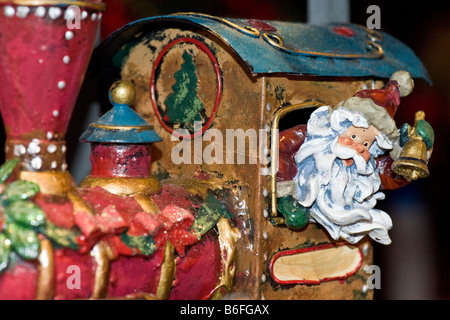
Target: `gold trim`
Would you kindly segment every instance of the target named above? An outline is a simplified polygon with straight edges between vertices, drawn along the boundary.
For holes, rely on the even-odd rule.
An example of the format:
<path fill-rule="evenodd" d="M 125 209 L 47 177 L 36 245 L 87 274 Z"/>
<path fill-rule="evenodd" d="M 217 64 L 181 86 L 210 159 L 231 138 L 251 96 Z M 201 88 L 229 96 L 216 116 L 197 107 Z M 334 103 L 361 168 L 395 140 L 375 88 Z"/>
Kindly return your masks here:
<path fill-rule="evenodd" d="M 38 6 L 53 5 L 57 6 L 64 5 L 69 5 L 67 6 L 73 5 L 89 9 L 100 11 L 105 11 L 107 6 L 103 3 L 92 3 L 85 1 L 81 1 L 59 0 L 5 0 L 0 0 L 0 4 L 11 4 L 25 6 Z"/>
<path fill-rule="evenodd" d="M 38 280 L 36 298 L 38 300 L 51 300 L 54 298 L 55 290 L 55 280 L 54 267 L 55 269 L 53 248 L 50 240 L 45 238 L 40 240 L 40 253 L 38 259 L 38 269 L 39 273 Z"/>
<path fill-rule="evenodd" d="M 158 179 L 153 176 L 150 176 L 146 178 L 138 178 L 116 177 L 107 178 L 93 177 L 89 176 L 80 182 L 80 187 L 86 187 L 93 188 L 97 186 L 101 187 L 109 192 L 117 195 L 126 196 L 132 196 L 138 194 L 152 194 L 157 192 L 161 189 L 161 185 Z"/>
<path fill-rule="evenodd" d="M 224 289 L 227 293 L 231 291 L 234 279 L 236 268 L 234 263 L 236 254 L 236 243 L 240 236 L 239 229 L 231 227 L 229 220 L 225 218 L 222 218 L 218 221 L 217 226 L 219 233 L 219 241 L 221 253 L 222 267 L 222 271 L 219 284 L 215 288 L 212 293 L 210 297 L 211 300 L 217 300 L 223 298 L 223 295 L 220 289 Z"/>
<path fill-rule="evenodd" d="M 277 205 L 276 207 L 277 199 L 277 183 L 276 178 L 278 167 L 278 159 L 279 137 L 278 131 L 280 119 L 288 113 L 294 111 L 302 109 L 313 108 L 317 108 L 325 105 L 318 101 L 314 100 L 310 100 L 297 104 L 285 107 L 280 109 L 275 112 L 272 125 L 271 140 L 271 155 L 272 159 L 271 170 L 271 216 L 272 220 L 277 224 L 284 224 L 284 218 L 277 217 Z"/>
<path fill-rule="evenodd" d="M 104 125 L 92 124 L 89 126 L 93 127 L 109 131 L 117 130 L 121 130 L 125 131 L 130 130 L 135 130 L 138 132 L 142 132 L 147 131 L 154 130 L 154 126 L 152 125 L 132 126 L 122 126 L 108 125 Z"/>
<path fill-rule="evenodd" d="M 383 39 L 383 35 L 379 32 L 373 29 L 366 28 L 367 36 L 370 40 L 375 42 L 382 41 Z"/>
<path fill-rule="evenodd" d="M 170 184 L 174 184 L 182 187 L 186 189 L 189 193 L 193 194 L 197 194 L 201 196 L 206 197 L 209 190 L 213 188 L 218 184 L 222 184 L 223 181 L 212 177 L 208 180 L 203 180 L 188 178 L 165 179 L 163 182 L 164 185 Z"/>
<path fill-rule="evenodd" d="M 175 256 L 174 252 L 174 248 L 170 241 L 167 241 L 164 251 L 164 256 L 163 261 L 161 265 L 161 270 L 159 284 L 158 284 L 156 296 L 158 299 L 165 300 L 169 298 L 172 288 L 175 277 L 176 269 Z"/>
<path fill-rule="evenodd" d="M 349 58 L 347 59 L 356 58 L 360 58 L 375 59 L 383 57 L 384 52 L 381 46 L 373 41 L 367 41 L 367 46 L 372 50 L 367 54 L 347 54 L 329 53 L 313 51 L 301 50 L 289 48 L 286 47 L 283 40 L 280 36 L 265 32 L 262 36 L 264 40 L 274 47 L 275 47 L 284 51 L 296 53 L 304 55 L 318 56 L 322 57 L 331 58 Z"/>
<path fill-rule="evenodd" d="M 160 209 L 158 207 L 151 198 L 144 194 L 136 194 L 132 196 L 138 203 L 144 211 L 150 213 L 154 215 L 160 213 Z"/>
<path fill-rule="evenodd" d="M 265 31 L 262 35 L 258 29 L 250 26 L 240 26 L 226 19 L 206 14 L 191 12 L 184 13 L 183 12 L 172 14 L 172 15 L 191 16 L 202 17 L 212 19 L 223 23 L 245 34 L 254 38 L 258 38 L 261 36 L 267 42 L 274 47 L 281 50 L 298 54 L 332 58 L 344 58 L 351 59 L 358 58 L 375 59 L 382 58 L 384 54 L 383 48 L 375 41 L 381 41 L 383 38 L 382 34 L 376 31 L 366 28 L 368 38 L 371 40 L 366 42 L 366 44 L 370 52 L 366 54 L 348 54 L 330 53 L 314 51 L 301 50 L 289 48 L 285 46 L 282 37 Z"/>
<path fill-rule="evenodd" d="M 274 46 L 284 46 L 284 41 L 280 36 L 266 32 L 266 33 L 263 34 L 263 39 L 267 41 L 270 44 Z"/>
<path fill-rule="evenodd" d="M 88 205 L 78 193 L 76 183 L 71 174 L 67 171 L 51 171 L 41 172 L 21 171 L 19 174 L 19 179 L 26 180 L 37 184 L 43 194 L 47 194 L 57 196 L 67 196 L 73 207 L 75 213 L 81 211 L 89 212 L 94 215 L 95 213 L 92 208 Z"/>
<path fill-rule="evenodd" d="M 95 213 L 93 209 L 89 206 L 79 194 L 77 190 L 73 190 L 69 192 L 68 191 L 67 195 L 73 207 L 73 211 L 75 215 L 78 212 L 86 212 L 95 215 Z"/>
<path fill-rule="evenodd" d="M 222 22 L 233 28 L 234 28 L 243 33 L 249 36 L 257 38 L 261 35 L 260 34 L 259 30 L 253 27 L 247 26 L 242 27 L 228 20 L 223 18 L 201 13 L 191 12 L 179 12 L 181 13 L 170 14 L 173 15 L 186 15 L 208 18 L 218 21 Z"/>
<path fill-rule="evenodd" d="M 43 172 L 21 171 L 19 174 L 19 179 L 26 180 L 35 183 L 40 186 L 40 191 L 45 194 L 56 195 L 65 195 L 71 190 L 76 189 L 76 184 L 71 174 L 67 171 L 47 171 Z"/>
<path fill-rule="evenodd" d="M 97 264 L 95 272 L 94 286 L 93 290 L 92 299 L 101 299 L 106 297 L 108 289 L 109 284 L 110 264 L 113 254 L 107 243 L 103 241 L 99 241 L 94 247 L 91 252 L 91 254 L 94 258 Z"/>

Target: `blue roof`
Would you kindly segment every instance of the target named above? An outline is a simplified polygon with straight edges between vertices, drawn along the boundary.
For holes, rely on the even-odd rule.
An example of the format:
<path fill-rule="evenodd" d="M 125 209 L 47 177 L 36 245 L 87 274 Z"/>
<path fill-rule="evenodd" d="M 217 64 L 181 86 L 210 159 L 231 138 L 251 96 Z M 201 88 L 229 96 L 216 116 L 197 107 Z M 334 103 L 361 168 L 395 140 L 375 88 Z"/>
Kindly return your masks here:
<path fill-rule="evenodd" d="M 127 105 L 125 104 L 114 104 L 114 107 L 95 122 L 89 126 L 88 130 L 82 134 L 79 141 L 86 142 L 115 143 L 131 143 L 135 144 L 142 143 L 149 143 L 161 141 L 162 139 L 144 119 Z"/>
<path fill-rule="evenodd" d="M 397 39 L 382 31 L 370 30 L 363 26 L 353 24 L 311 25 L 291 22 L 269 21 L 259 21 L 244 19 L 227 19 L 196 13 L 187 13 L 145 18 L 126 25 L 113 33 L 95 50 L 93 58 L 93 67 L 100 66 L 100 72 L 111 73 L 112 68 L 120 68 L 126 57 L 124 47 L 142 42 L 148 43 L 149 31 L 161 27 L 160 23 L 183 23 L 202 28 L 218 37 L 236 53 L 250 72 L 255 75 L 266 74 L 278 74 L 344 77 L 362 77 L 367 76 L 389 78 L 395 71 L 402 70 L 408 71 L 413 78 L 422 78 L 431 84 L 430 78 L 422 63 L 410 48 Z M 339 28 L 348 32 L 338 32 Z"/>

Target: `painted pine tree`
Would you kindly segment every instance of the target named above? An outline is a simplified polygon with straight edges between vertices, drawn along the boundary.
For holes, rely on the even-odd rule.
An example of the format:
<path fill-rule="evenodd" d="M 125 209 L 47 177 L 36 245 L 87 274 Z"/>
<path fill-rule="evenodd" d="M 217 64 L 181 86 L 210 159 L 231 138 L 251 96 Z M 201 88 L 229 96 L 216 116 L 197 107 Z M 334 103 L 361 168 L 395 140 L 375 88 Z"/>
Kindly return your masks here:
<path fill-rule="evenodd" d="M 202 103 L 198 97 L 197 78 L 195 67 L 192 57 L 187 51 L 184 51 L 182 57 L 184 62 L 182 64 L 180 69 L 173 75 L 176 81 L 172 88 L 173 92 L 164 100 L 167 109 L 165 117 L 165 120 L 173 124 L 179 123 L 185 128 L 192 132 L 194 129 L 194 122 L 198 121 L 202 122 L 201 112 L 204 108 Z"/>

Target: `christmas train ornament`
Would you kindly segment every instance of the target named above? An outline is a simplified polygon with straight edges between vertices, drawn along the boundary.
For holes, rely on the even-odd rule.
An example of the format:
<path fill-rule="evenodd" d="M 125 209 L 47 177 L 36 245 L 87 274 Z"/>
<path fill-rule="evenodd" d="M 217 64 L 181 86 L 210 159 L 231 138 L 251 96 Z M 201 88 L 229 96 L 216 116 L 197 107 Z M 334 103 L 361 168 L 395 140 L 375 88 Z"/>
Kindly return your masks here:
<path fill-rule="evenodd" d="M 42 23 L 59 34 L 51 39 L 64 49 L 41 65 L 33 54 L 41 51 L 22 45 L 22 59 L 14 60 L 18 46 L 12 44 L 0 59 L 3 71 L 12 76 L 11 65 L 26 68 L 37 62 L 36 73 L 46 69 L 54 77 L 40 86 L 49 86 L 42 109 L 33 116 L 32 123 L 22 127 L 14 117 L 28 116 L 31 111 L 22 112 L 24 101 L 31 101 L 38 88 L 25 77 L 13 77 L 12 84 L 21 90 L 0 90 L 1 109 L 16 108 L 4 116 L 7 133 L 7 162 L 0 167 L 1 192 L 0 275 L 0 298 L 37 299 L 109 298 L 154 299 L 217 299 L 236 296 L 252 299 L 371 299 L 374 292 L 367 287 L 368 267 L 373 264 L 373 241 L 389 244 L 390 217 L 374 208 L 383 195 L 377 189 L 396 189 L 417 177 L 407 162 L 420 139 L 426 151 L 415 158 L 421 163 L 429 161 L 435 137 L 431 127 L 420 112 L 412 128 L 407 124 L 398 129 L 393 119 L 402 97 L 412 88 L 412 78 L 430 79 L 422 64 L 409 48 L 388 34 L 352 24 L 317 26 L 286 22 L 220 18 L 194 12 L 141 19 L 117 30 L 94 51 L 89 68 L 101 83 L 104 115 L 89 127 L 80 139 L 91 144 L 91 173 L 76 187 L 64 163 L 64 152 L 58 144 L 65 134 L 60 121 L 69 120 L 71 108 L 55 110 L 56 106 L 71 105 L 79 91 L 73 90 L 59 96 L 60 90 L 73 88 L 56 66 L 59 58 L 67 62 L 63 21 L 33 14 L 42 10 L 31 6 L 27 17 L 21 17 L 20 1 L 1 1 L 6 17 L 0 23 L 12 29 L 31 16 L 30 26 Z M 96 17 L 84 21 L 96 21 L 101 4 L 87 2 L 83 10 Z M 95 37 L 94 27 L 74 31 L 73 36 Z M 324 181 L 334 175 L 346 179 L 332 182 L 332 191 Z M 348 181 L 360 180 L 362 184 L 344 188 Z M 338 150 L 339 156 L 327 156 L 328 149 Z M 77 57 L 87 64 L 88 54 Z M 79 61 L 79 73 L 80 78 L 85 72 Z M 319 132 L 326 143 L 316 142 Z M 331 214 L 324 212 L 330 199 Z M 86 42 L 79 52 L 89 52 Z M 324 165 L 314 161 L 315 157 L 325 160 Z M 50 14 L 47 2 L 41 6 Z M 62 1 L 59 9 L 71 3 Z"/>

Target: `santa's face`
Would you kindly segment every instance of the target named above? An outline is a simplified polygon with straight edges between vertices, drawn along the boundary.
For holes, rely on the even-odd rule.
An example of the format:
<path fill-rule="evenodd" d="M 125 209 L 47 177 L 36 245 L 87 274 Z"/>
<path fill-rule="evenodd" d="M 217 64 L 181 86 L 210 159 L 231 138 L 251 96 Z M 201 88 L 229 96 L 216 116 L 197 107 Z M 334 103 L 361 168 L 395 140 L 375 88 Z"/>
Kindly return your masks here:
<path fill-rule="evenodd" d="M 297 190 L 296 198 L 302 206 L 310 210 L 311 218 L 324 227 L 333 239 L 343 238 L 352 243 L 356 243 L 367 234 L 374 240 L 384 244 L 390 243 L 388 231 L 392 226 L 392 221 L 387 213 L 374 208 L 378 200 L 384 199 L 384 195 L 379 190 L 381 183 L 373 158 L 381 154 L 385 150 L 380 147 L 380 141 L 386 146 L 384 136 L 358 113 L 352 113 L 345 109 L 337 109 L 330 114 L 326 108 L 320 108 L 312 114 L 309 122 L 307 137 L 295 156 L 298 171 L 295 178 Z M 348 121 L 354 124 L 349 126 Z"/>
<path fill-rule="evenodd" d="M 352 126 L 350 126 L 346 131 L 339 136 L 338 143 L 343 146 L 348 147 L 356 151 L 357 155 L 362 156 L 366 162 L 370 159 L 370 155 L 369 150 L 379 132 L 374 126 L 371 125 L 367 128 Z M 347 166 L 351 166 L 353 163 L 353 159 L 343 159 L 344 164 Z"/>

